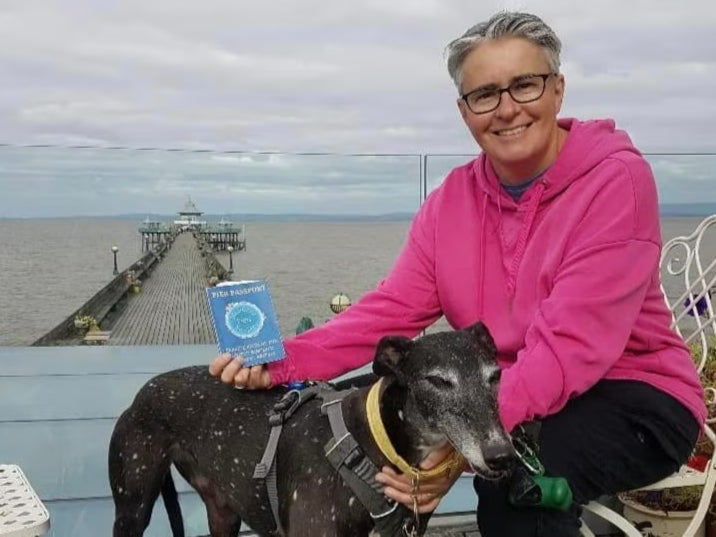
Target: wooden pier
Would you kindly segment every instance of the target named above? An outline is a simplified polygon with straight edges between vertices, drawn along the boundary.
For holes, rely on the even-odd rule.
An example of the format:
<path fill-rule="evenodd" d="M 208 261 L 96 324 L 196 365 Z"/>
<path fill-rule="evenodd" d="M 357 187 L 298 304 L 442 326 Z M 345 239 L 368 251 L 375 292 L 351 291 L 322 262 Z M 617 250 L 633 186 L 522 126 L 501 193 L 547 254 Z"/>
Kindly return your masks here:
<path fill-rule="evenodd" d="M 126 305 L 121 315 L 111 328 L 111 335 L 106 344 L 113 345 L 171 345 L 216 343 L 205 292 L 207 281 L 206 260 L 199 249 L 195 238 L 188 232 L 176 236 L 172 247 L 150 277 L 143 282 L 140 294 L 129 294 Z"/>
<path fill-rule="evenodd" d="M 171 225 L 157 221 L 153 221 L 146 219 L 139 228 L 139 232 L 141 236 L 142 251 L 144 252 L 149 251 L 157 246 L 162 244 L 171 239 L 174 230 Z"/>
<path fill-rule="evenodd" d="M 58 325 L 34 342 L 32 346 L 90 344 L 131 345 L 171 345 L 216 343 L 204 289 L 224 279 L 230 279 L 233 267 L 224 268 L 213 253 L 219 251 L 228 251 L 231 263 L 233 254 L 246 249 L 245 226 L 228 221 L 210 222 L 201 219 L 202 214 L 189 197 L 177 220 L 166 222 L 147 219 L 137 228 L 141 237 L 142 257 Z"/>

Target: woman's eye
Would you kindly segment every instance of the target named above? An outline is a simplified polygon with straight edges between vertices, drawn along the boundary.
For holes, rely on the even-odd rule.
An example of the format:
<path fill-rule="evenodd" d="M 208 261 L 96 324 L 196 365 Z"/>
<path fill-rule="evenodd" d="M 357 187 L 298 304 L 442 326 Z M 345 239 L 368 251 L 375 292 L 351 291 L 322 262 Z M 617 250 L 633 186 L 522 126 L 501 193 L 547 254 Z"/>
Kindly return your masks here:
<path fill-rule="evenodd" d="M 488 101 L 494 98 L 497 92 L 491 91 L 487 92 L 484 92 L 471 95 L 473 102 L 478 103 L 482 101 Z"/>

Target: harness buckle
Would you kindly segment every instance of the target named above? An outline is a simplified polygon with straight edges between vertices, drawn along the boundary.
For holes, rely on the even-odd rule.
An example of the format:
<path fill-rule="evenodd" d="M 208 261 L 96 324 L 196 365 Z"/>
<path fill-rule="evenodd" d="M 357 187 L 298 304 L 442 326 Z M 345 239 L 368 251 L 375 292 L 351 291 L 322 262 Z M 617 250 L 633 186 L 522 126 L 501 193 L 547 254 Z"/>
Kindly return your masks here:
<path fill-rule="evenodd" d="M 345 466 L 351 470 L 362 459 L 362 451 L 355 440 L 349 432 L 338 439 L 332 438 L 325 447 L 325 454 L 328 459 L 337 469 L 341 466 Z"/>
<path fill-rule="evenodd" d="M 270 426 L 273 427 L 281 425 L 284 423 L 284 413 L 273 413 L 271 414 L 270 414 L 268 419 L 269 423 Z"/>
<path fill-rule="evenodd" d="M 378 514 L 374 514 L 369 511 L 369 513 L 372 519 L 379 519 L 387 516 L 393 513 L 400 506 L 396 501 L 386 499 L 386 503 L 392 506 L 387 510 Z"/>

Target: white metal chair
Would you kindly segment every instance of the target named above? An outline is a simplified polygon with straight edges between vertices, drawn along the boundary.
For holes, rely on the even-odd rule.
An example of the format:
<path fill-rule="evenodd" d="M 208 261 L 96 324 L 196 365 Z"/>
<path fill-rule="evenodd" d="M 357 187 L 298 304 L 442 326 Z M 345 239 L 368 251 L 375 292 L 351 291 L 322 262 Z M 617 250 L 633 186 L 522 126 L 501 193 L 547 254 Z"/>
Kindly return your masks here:
<path fill-rule="evenodd" d="M 690 346 L 695 357 L 699 359 L 698 368 L 700 374 L 706 364 L 709 348 L 716 345 L 716 318 L 714 314 L 714 305 L 716 285 L 716 260 L 708 257 L 708 251 L 716 252 L 716 214 L 703 219 L 690 235 L 675 237 L 664 244 L 660 261 L 662 289 L 672 313 L 672 325 Z M 684 532 L 682 537 L 693 537 L 704 522 L 716 483 L 716 449 L 703 472 L 684 466 L 679 472 L 642 489 L 649 490 L 659 490 L 694 485 L 704 486 L 700 502 L 690 523 Z M 625 533 L 629 537 L 643 537 L 643 533 L 636 529 L 632 523 L 614 511 L 596 502 L 590 502 L 584 509 L 608 521 Z M 716 445 L 716 436 L 711 426 L 716 418 L 707 420 L 705 434 L 711 444 Z M 707 405 L 716 405 L 716 392 L 707 387 Z M 594 533 L 582 524 L 582 535 L 592 537 Z"/>
<path fill-rule="evenodd" d="M 15 465 L 6 465 L 0 464 L 0 537 L 35 537 L 46 533 L 50 527 L 50 518 L 48 512 L 19 467 Z"/>

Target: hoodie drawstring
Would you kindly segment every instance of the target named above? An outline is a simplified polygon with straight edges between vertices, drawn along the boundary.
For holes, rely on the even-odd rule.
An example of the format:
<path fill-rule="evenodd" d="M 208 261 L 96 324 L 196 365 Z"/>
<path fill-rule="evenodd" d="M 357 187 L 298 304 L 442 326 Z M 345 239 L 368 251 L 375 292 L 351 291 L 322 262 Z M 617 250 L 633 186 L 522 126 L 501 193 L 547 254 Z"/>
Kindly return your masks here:
<path fill-rule="evenodd" d="M 486 217 L 488 200 L 488 196 L 484 194 L 483 201 L 481 224 L 480 241 L 479 245 L 480 249 L 480 264 L 478 276 L 480 280 L 480 290 L 478 300 L 478 319 L 484 319 L 484 305 L 485 283 L 486 278 L 485 271 L 486 246 L 485 242 L 486 238 Z"/>
<path fill-rule="evenodd" d="M 524 220 L 517 242 L 512 262 L 508 271 L 507 290 L 510 301 L 513 299 L 515 291 L 517 272 L 523 256 L 526 246 L 536 215 L 537 211 L 547 184 L 544 178 L 535 185 L 533 194 L 528 203 Z"/>

